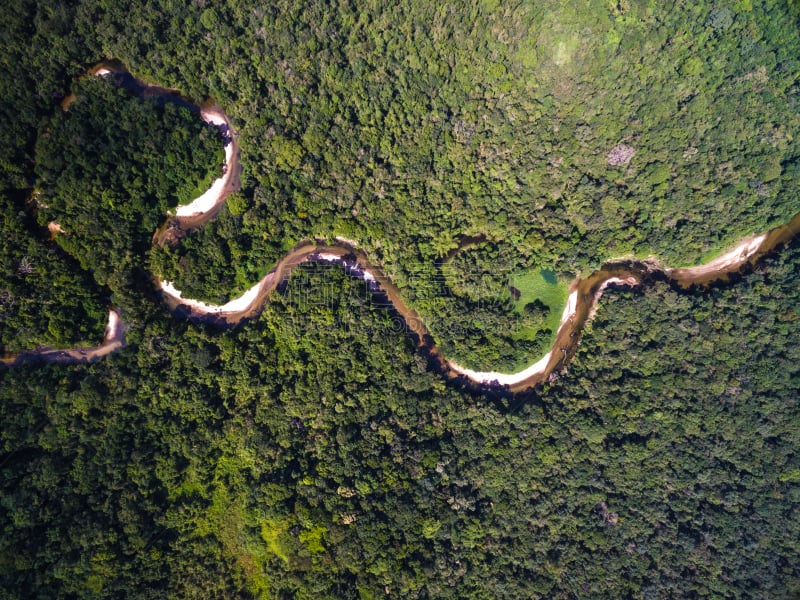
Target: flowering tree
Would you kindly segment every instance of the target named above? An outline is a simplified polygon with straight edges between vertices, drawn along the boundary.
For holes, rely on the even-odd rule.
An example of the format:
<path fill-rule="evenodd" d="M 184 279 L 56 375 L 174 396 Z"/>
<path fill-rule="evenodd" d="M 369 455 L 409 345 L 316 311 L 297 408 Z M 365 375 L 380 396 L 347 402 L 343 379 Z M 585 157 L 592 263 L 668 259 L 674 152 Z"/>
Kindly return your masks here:
<path fill-rule="evenodd" d="M 635 153 L 635 149 L 629 145 L 623 144 L 619 144 L 611 149 L 607 157 L 607 161 L 610 166 L 618 166 L 628 164 Z"/>

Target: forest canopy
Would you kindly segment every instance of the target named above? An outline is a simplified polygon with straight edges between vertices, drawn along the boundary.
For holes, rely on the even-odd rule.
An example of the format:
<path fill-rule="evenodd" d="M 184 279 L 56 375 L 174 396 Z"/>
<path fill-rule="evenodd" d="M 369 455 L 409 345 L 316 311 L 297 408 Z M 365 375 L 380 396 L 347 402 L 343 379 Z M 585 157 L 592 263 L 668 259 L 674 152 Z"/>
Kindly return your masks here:
<path fill-rule="evenodd" d="M 607 289 L 570 365 L 534 391 L 516 396 L 450 384 L 367 285 L 338 266 L 301 265 L 273 294 L 260 315 L 228 328 L 167 312 L 151 278 L 170 279 L 190 297 L 219 302 L 235 296 L 258 280 L 301 239 L 344 237 L 355 241 L 429 324 L 440 350 L 471 367 L 504 369 L 526 364 L 548 349 L 571 281 L 609 259 L 653 256 L 668 266 L 699 264 L 746 237 L 786 222 L 798 211 L 798 10 L 794 2 L 746 0 L 731 3 L 571 2 L 340 3 L 132 2 L 23 0 L 2 14 L 0 166 L 0 339 L 6 352 L 99 342 L 110 306 L 121 310 L 127 346 L 89 365 L 30 361 L 0 370 L 0 588 L 4 597 L 337 598 L 793 598 L 800 594 L 800 430 L 798 333 L 800 257 L 796 240 L 726 281 L 687 291 L 655 275 L 636 289 Z M 214 219 L 173 245 L 153 245 L 153 234 L 177 205 L 190 199 L 221 174 L 224 139 L 186 100 L 165 101 L 129 93 L 112 78 L 86 76 L 91 65 L 117 58 L 139 78 L 178 90 L 194 103 L 215 102 L 229 115 L 241 149 L 242 186 Z"/>
<path fill-rule="evenodd" d="M 91 269 L 99 283 L 106 284 L 114 277 L 141 266 L 152 243 L 153 232 L 160 226 L 168 210 L 201 194 L 223 167 L 222 140 L 217 129 L 208 125 L 186 107 L 162 98 L 136 98 L 122 88 L 110 77 L 85 77 L 73 85 L 74 99 L 65 110 L 56 112 L 36 144 L 35 164 L 39 223 L 56 222 L 69 234 L 57 236 L 58 243 L 70 254 L 78 259 L 84 269 Z"/>

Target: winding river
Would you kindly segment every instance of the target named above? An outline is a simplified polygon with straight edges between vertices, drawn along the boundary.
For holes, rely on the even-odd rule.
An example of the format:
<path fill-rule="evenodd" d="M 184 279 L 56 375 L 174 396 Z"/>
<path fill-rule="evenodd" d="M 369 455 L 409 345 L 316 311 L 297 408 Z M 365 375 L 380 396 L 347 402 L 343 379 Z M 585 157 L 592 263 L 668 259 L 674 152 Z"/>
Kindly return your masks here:
<path fill-rule="evenodd" d="M 172 312 L 188 314 L 190 318 L 233 325 L 258 316 L 279 284 L 287 279 L 295 267 L 308 262 L 339 263 L 349 274 L 366 280 L 374 293 L 385 296 L 436 369 L 446 378 L 470 387 L 501 389 L 513 393 L 532 389 L 564 368 L 574 356 L 585 324 L 593 315 L 600 297 L 609 286 L 642 286 L 658 275 L 684 288 L 727 280 L 729 275 L 740 271 L 789 241 L 800 232 L 800 212 L 786 224 L 742 240 L 736 246 L 705 264 L 689 268 L 668 268 L 652 260 L 620 260 L 607 262 L 597 271 L 585 278 L 578 277 L 570 284 L 568 298 L 552 348 L 546 355 L 525 369 L 516 373 L 482 372 L 467 369 L 445 358 L 437 348 L 433 338 L 419 314 L 404 302 L 399 289 L 376 267 L 370 264 L 366 255 L 353 240 L 338 237 L 333 245 L 319 239 L 301 242 L 280 259 L 268 274 L 243 294 L 223 305 L 214 305 L 183 297 L 173 284 L 153 277 L 165 304 Z M 206 121 L 220 129 L 225 140 L 225 167 L 223 176 L 212 183 L 210 189 L 189 204 L 176 208 L 153 236 L 153 244 L 175 244 L 190 231 L 202 226 L 216 215 L 230 194 L 240 189 L 240 152 L 231 123 L 222 109 L 212 104 L 196 105 L 175 90 L 149 84 L 135 78 L 119 63 L 102 63 L 88 72 L 92 75 L 114 77 L 117 83 L 136 94 L 162 96 L 190 107 Z M 33 358 L 60 363 L 89 362 L 100 358 L 124 346 L 125 325 L 112 307 L 103 343 L 98 347 L 61 350 L 46 348 L 3 357 L 2 362 L 7 365 L 19 364 Z M 54 222 L 49 229 L 56 236 L 61 229 Z M 67 109 L 69 98 L 61 105 Z"/>

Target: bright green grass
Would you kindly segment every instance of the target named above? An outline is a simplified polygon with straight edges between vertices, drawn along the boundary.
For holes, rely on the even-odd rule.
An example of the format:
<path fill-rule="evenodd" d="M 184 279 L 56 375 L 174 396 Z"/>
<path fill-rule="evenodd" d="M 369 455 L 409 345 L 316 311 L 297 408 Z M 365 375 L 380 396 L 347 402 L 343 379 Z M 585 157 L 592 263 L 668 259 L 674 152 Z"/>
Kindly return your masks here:
<path fill-rule="evenodd" d="M 524 315 L 524 309 L 527 304 L 539 300 L 550 309 L 547 318 L 541 327 L 524 326 L 513 336 L 517 339 L 533 340 L 538 332 L 542 329 L 549 329 L 554 336 L 559 326 L 561 317 L 568 295 L 568 281 L 559 281 L 554 271 L 546 269 L 532 269 L 515 274 L 511 279 L 511 285 L 521 293 L 519 299 L 514 301 L 514 310 L 518 313 Z"/>

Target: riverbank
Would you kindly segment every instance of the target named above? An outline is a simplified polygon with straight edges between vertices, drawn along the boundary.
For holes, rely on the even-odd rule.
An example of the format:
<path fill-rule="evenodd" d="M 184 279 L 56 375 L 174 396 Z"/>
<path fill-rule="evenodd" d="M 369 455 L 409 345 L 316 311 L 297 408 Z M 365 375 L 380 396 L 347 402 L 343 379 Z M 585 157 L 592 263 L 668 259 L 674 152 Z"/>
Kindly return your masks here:
<path fill-rule="evenodd" d="M 125 346 L 125 334 L 127 327 L 116 310 L 110 308 L 108 320 L 102 344 L 92 347 L 76 347 L 68 349 L 59 349 L 48 347 L 44 347 L 25 352 L 4 355 L 0 360 L 0 364 L 7 366 L 12 366 L 29 362 L 41 361 L 55 363 L 89 363 L 115 352 Z"/>
<path fill-rule="evenodd" d="M 195 319 L 222 317 L 227 324 L 235 324 L 258 315 L 267 303 L 269 294 L 300 264 L 316 261 L 341 264 L 350 274 L 371 282 L 373 291 L 385 295 L 406 323 L 408 331 L 413 334 L 441 372 L 449 379 L 463 379 L 472 384 L 489 387 L 503 387 L 512 392 L 524 391 L 540 384 L 566 365 L 575 353 L 584 325 L 595 315 L 597 304 L 605 291 L 611 286 L 630 287 L 641 285 L 648 275 L 659 273 L 683 287 L 702 285 L 725 278 L 792 238 L 800 227 L 800 213 L 790 223 L 766 234 L 750 236 L 728 251 L 705 264 L 690 268 L 664 268 L 654 261 L 631 260 L 622 262 L 611 261 L 585 279 L 576 278 L 570 286 L 568 298 L 552 348 L 542 357 L 526 368 L 514 373 L 473 370 L 446 359 L 437 349 L 429 330 L 417 312 L 405 303 L 399 289 L 386 278 L 379 269 L 369 263 L 365 254 L 353 245 L 353 240 L 339 240 L 332 246 L 320 241 L 303 242 L 288 252 L 264 278 L 240 296 L 222 305 L 215 305 L 184 298 L 172 284 L 161 282 L 160 287 L 168 306 L 173 310 L 181 308 Z M 776 237 L 773 233 L 779 229 L 782 235 Z M 772 247 L 764 247 L 771 239 Z"/>
<path fill-rule="evenodd" d="M 163 302 L 170 311 L 198 320 L 209 320 L 228 325 L 235 325 L 258 316 L 268 301 L 271 293 L 301 264 L 317 261 L 340 264 L 350 275 L 366 280 L 372 292 L 384 296 L 405 323 L 407 331 L 416 338 L 418 346 L 426 352 L 435 368 L 447 378 L 479 387 L 502 388 L 514 392 L 530 389 L 552 377 L 569 363 L 577 348 L 585 323 L 593 317 L 602 294 L 611 286 L 641 286 L 650 275 L 658 273 L 684 288 L 720 281 L 758 260 L 800 232 L 800 212 L 790 222 L 765 233 L 748 236 L 727 251 L 703 265 L 686 268 L 663 267 L 655 261 L 632 260 L 607 262 L 598 271 L 583 279 L 579 277 L 572 282 L 553 345 L 547 353 L 529 366 L 515 373 L 473 370 L 446 359 L 438 350 L 430 332 L 419 314 L 404 301 L 400 291 L 379 268 L 370 264 L 366 255 L 355 240 L 339 237 L 331 245 L 322 240 L 310 240 L 299 243 L 282 257 L 268 274 L 241 295 L 220 306 L 184 297 L 172 282 L 153 277 Z M 191 107 L 207 122 L 219 128 L 225 141 L 225 163 L 222 176 L 214 181 L 208 190 L 188 204 L 176 207 L 153 236 L 153 244 L 175 244 L 191 229 L 200 227 L 216 215 L 229 196 L 240 188 L 240 172 L 239 147 L 229 119 L 222 109 L 216 105 L 199 106 L 184 98 L 175 90 L 149 84 L 135 78 L 119 64 L 107 63 L 90 70 L 90 74 L 117 77 L 118 83 L 138 94 L 167 96 Z M 12 365 L 33 357 L 50 362 L 88 362 L 109 354 L 124 345 L 125 326 L 112 308 L 103 343 L 97 347 L 62 350 L 46 348 L 3 358 L 3 364 Z M 64 233 L 56 222 L 49 225 L 51 234 Z M 484 238 L 477 236 L 461 240 L 466 244 Z"/>

